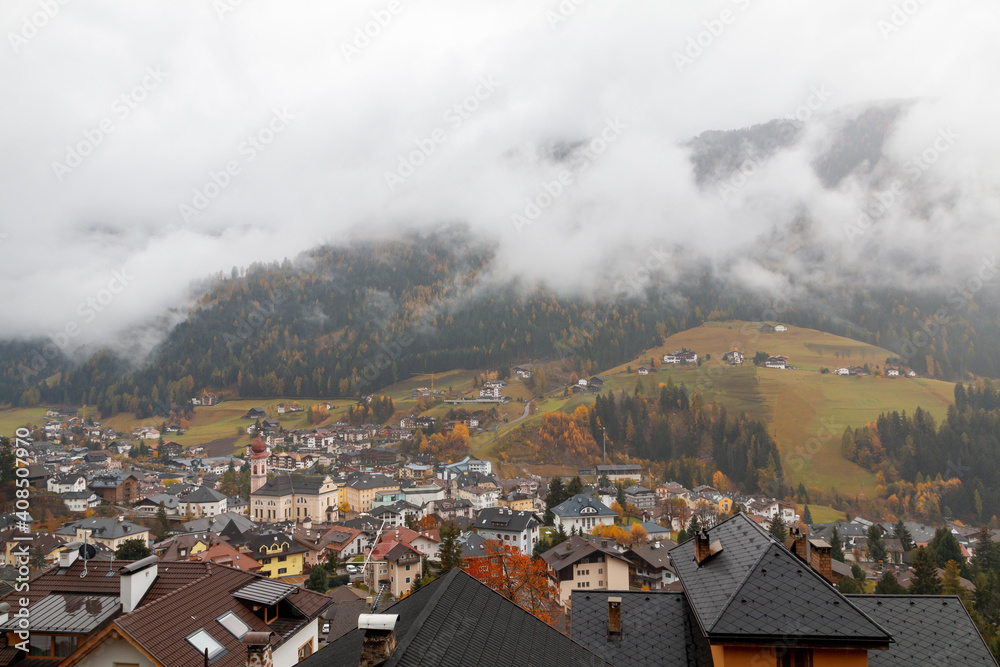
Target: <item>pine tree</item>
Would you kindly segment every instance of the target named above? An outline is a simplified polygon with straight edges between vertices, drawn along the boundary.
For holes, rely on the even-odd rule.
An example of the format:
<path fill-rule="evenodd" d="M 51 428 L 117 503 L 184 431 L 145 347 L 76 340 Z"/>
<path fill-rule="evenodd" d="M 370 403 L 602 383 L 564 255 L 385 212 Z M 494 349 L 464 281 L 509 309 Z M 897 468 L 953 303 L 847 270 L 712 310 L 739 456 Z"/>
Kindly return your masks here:
<path fill-rule="evenodd" d="M 169 521 L 166 512 L 164 502 L 161 501 L 157 510 L 156 517 L 158 530 L 157 535 L 158 540 L 162 540 L 165 535 L 169 532 Z"/>
<path fill-rule="evenodd" d="M 936 571 L 936 564 L 933 554 L 925 547 L 920 547 L 913 552 L 911 563 L 914 573 L 910 588 L 910 594 L 922 594 L 939 595 L 942 591 L 941 580 Z"/>
<path fill-rule="evenodd" d="M 902 518 L 900 518 L 894 526 L 893 537 L 901 542 L 903 551 L 904 553 L 908 552 L 914 548 L 914 545 L 911 533 L 908 531 Z"/>
<path fill-rule="evenodd" d="M 845 556 L 843 550 L 843 545 L 839 535 L 838 527 L 834 526 L 831 538 L 831 544 L 832 548 L 831 555 L 833 559 L 842 563 L 845 562 Z"/>
<path fill-rule="evenodd" d="M 453 568 L 461 565 L 461 547 L 458 542 L 459 530 L 456 524 L 452 523 L 441 529 L 440 533 L 441 537 L 440 555 L 441 565 L 441 573 L 443 574 L 449 571 Z"/>
<path fill-rule="evenodd" d="M 783 543 L 787 535 L 787 530 L 784 524 L 778 515 L 775 515 L 771 521 L 768 531 L 776 540 Z"/>
<path fill-rule="evenodd" d="M 551 509 L 562 503 L 569 497 L 560 477 L 553 477 L 549 485 L 549 489 L 545 499 L 546 505 L 544 520 L 545 525 L 553 525 L 554 521 L 554 516 Z"/>
<path fill-rule="evenodd" d="M 870 560 L 877 563 L 882 562 L 884 563 L 887 559 L 887 548 L 880 529 L 875 523 L 867 530 L 867 535 L 868 555 Z"/>
<path fill-rule="evenodd" d="M 812 525 L 813 521 L 810 510 L 808 505 L 805 505 L 803 513 L 802 520 L 806 525 Z"/>
<path fill-rule="evenodd" d="M 327 589 L 327 572 L 323 565 L 317 564 L 312 567 L 310 575 L 305 585 L 307 589 L 319 592 L 325 592 Z"/>
<path fill-rule="evenodd" d="M 886 595 L 905 594 L 907 591 L 898 581 L 895 576 L 890 570 L 885 570 L 876 585 L 873 593 L 880 595 Z"/>
<path fill-rule="evenodd" d="M 997 546 L 992 540 L 990 531 L 987 527 L 983 526 L 976 542 L 975 555 L 972 561 L 973 565 L 979 572 L 983 573 L 990 572 L 996 569 L 999 561 L 998 557 Z"/>

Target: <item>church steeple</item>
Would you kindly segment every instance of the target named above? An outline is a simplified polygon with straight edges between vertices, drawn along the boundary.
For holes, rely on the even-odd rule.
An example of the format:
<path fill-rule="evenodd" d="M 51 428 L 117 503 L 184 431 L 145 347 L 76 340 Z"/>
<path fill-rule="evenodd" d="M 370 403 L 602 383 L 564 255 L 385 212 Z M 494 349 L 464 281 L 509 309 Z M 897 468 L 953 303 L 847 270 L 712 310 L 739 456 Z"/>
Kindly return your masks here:
<path fill-rule="evenodd" d="M 252 453 L 250 458 L 251 478 L 250 482 L 251 486 L 251 494 L 255 492 L 267 482 L 268 462 L 267 446 L 258 434 L 250 449 Z"/>

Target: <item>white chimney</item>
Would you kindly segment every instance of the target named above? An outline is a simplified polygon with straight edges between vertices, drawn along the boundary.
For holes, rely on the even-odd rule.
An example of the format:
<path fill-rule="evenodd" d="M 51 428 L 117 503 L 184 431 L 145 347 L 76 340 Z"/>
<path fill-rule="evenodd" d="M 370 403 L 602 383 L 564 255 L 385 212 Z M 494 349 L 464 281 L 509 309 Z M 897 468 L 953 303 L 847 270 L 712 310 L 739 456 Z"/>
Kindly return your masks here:
<path fill-rule="evenodd" d="M 79 557 L 79 550 L 83 543 L 74 541 L 65 545 L 64 550 L 59 553 L 58 557 L 59 567 L 62 568 L 69 568 Z"/>
<path fill-rule="evenodd" d="M 123 613 L 128 613 L 134 610 L 157 578 L 159 558 L 154 555 L 131 563 L 123 567 L 120 571 L 120 595 Z"/>

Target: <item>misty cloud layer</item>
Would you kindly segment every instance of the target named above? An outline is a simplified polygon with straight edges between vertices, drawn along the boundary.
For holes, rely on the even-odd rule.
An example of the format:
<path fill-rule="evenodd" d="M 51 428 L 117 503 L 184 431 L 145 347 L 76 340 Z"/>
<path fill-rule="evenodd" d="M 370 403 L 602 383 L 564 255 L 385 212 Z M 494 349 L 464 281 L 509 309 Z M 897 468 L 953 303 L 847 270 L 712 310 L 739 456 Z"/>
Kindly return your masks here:
<path fill-rule="evenodd" d="M 956 277 L 1000 246 L 996 71 L 1000 71 L 1000 6 L 993 2 L 841 2 L 820 4 L 783 1 L 670 2 L 383 0 L 345 3 L 176 0 L 168 2 L 9 0 L 3 16 L 0 73 L 8 94 L 0 110 L 0 286 L 7 306 L 0 337 L 66 334 L 72 345 L 118 341 L 135 324 L 145 327 L 124 342 L 144 348 L 191 303 L 194 282 L 234 266 L 293 257 L 316 244 L 385 237 L 460 221 L 498 243 L 498 271 L 576 293 L 609 287 L 644 266 L 653 252 L 706 259 L 733 279 L 768 291 L 787 289 L 790 279 L 834 284 L 844 279 L 935 285 Z M 796 144 L 748 167 L 750 174 L 722 194 L 718 183 L 696 185 L 687 144 L 697 134 L 797 116 L 803 127 Z M 886 143 L 886 162 L 827 189 L 811 167 L 845 117 L 886 100 L 906 104 Z M 871 211 L 876 192 L 886 205 L 858 234 L 859 211 Z M 912 162 L 930 150 L 934 160 Z"/>

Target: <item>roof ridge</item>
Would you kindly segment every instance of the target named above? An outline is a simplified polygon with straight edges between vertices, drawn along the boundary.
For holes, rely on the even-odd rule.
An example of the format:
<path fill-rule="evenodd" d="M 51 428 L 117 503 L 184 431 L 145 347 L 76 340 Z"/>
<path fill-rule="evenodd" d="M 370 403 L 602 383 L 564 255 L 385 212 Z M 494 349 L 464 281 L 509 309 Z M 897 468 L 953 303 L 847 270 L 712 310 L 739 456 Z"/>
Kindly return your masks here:
<path fill-rule="evenodd" d="M 385 667 L 395 667 L 412 641 L 419 632 L 424 623 L 434 610 L 440 600 L 458 575 L 460 568 L 455 567 L 439 579 L 444 580 L 437 590 L 433 591 L 431 598 L 423 607 L 409 628 L 406 634 L 398 643 L 393 653 L 385 663 Z"/>
<path fill-rule="evenodd" d="M 203 562 L 199 561 L 168 561 L 174 563 L 203 563 L 205 566 L 205 574 L 202 575 L 183 585 L 178 587 L 167 593 L 155 599 L 151 600 L 145 605 L 140 603 L 135 609 L 115 619 L 115 623 L 140 611 L 152 608 L 156 604 L 161 601 L 171 597 L 183 590 L 198 583 L 211 576 L 210 570 L 211 564 L 207 561 Z M 155 581 L 149 588 L 147 594 L 151 591 Z M 158 572 L 157 579 L 160 576 Z"/>
<path fill-rule="evenodd" d="M 711 621 L 705 631 L 711 631 L 734 602 L 739 593 L 746 584 L 761 562 L 765 557 L 778 542 L 772 541 L 771 545 L 761 551 L 761 553 L 749 568 L 724 605 Z"/>
<path fill-rule="evenodd" d="M 895 642 L 891 633 L 884 628 L 827 581 L 824 577 L 811 566 L 803 561 L 779 542 L 775 541 L 766 549 L 750 570 L 747 576 L 736 589 L 732 597 L 712 623 L 712 627 L 719 621 L 745 585 L 751 573 L 755 572 L 760 562 L 773 548 L 777 548 L 779 553 L 790 558 L 798 565 L 804 569 L 808 575 L 830 589 L 847 603 L 850 608 L 860 614 L 876 628 L 887 636 L 891 642 Z"/>

